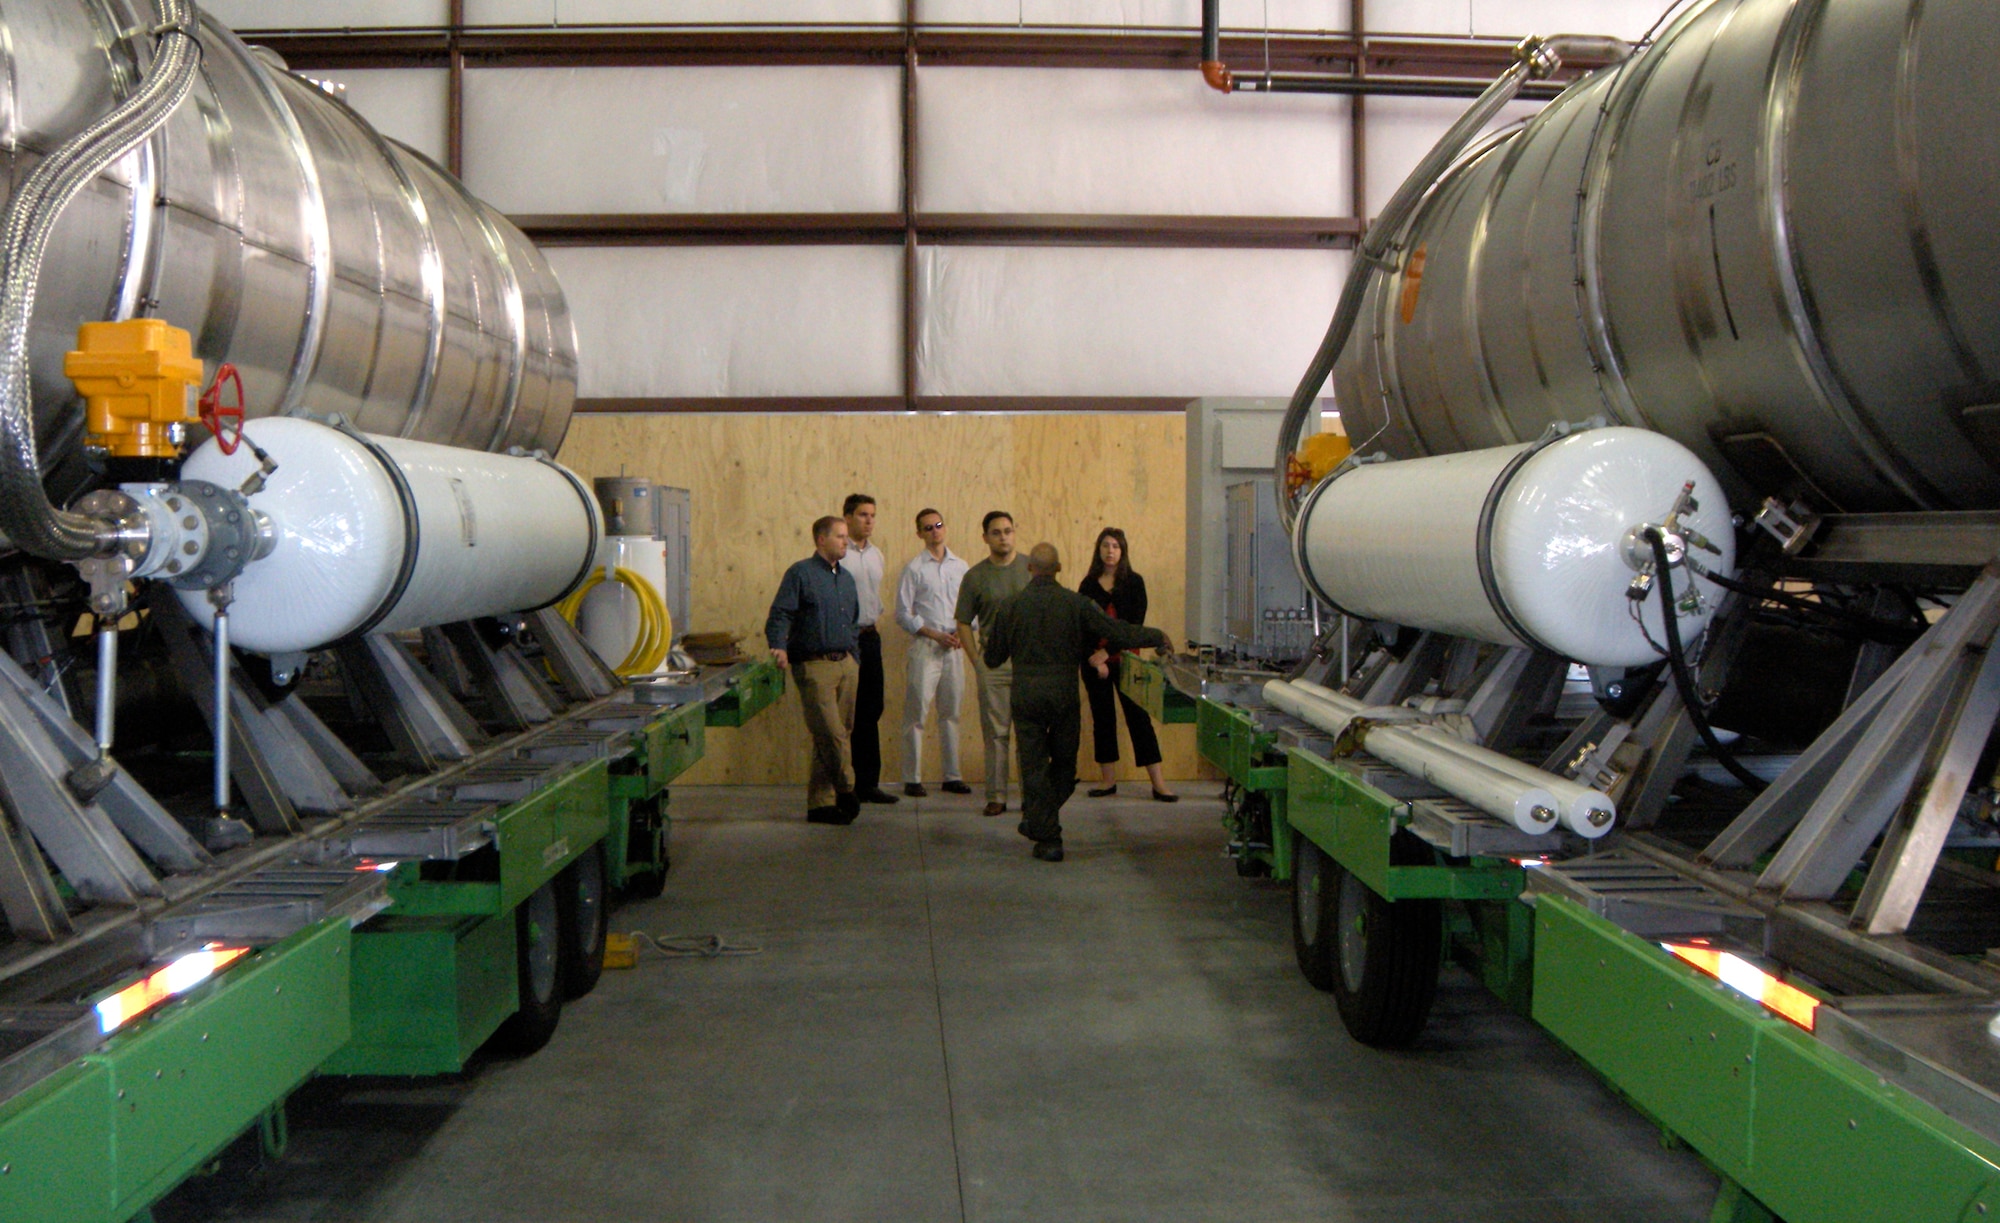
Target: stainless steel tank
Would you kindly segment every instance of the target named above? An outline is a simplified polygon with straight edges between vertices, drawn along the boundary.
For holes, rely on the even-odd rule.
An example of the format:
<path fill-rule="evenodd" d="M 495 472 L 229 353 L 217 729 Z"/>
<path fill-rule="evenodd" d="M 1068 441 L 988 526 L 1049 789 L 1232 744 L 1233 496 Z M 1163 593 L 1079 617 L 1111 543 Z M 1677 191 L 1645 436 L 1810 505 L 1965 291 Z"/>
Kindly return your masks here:
<path fill-rule="evenodd" d="M 575 339 L 563 294 L 546 260 L 514 226 L 423 156 L 380 135 L 332 94 L 248 48 L 225 27 L 203 16 L 201 70 L 192 94 L 145 146 L 96 180 L 67 210 L 48 247 L 31 340 L 37 436 L 48 467 L 70 456 L 78 443 L 82 415 L 61 364 L 82 322 L 151 314 L 190 330 L 200 358 L 239 366 L 250 416 L 302 411 L 342 414 L 363 431 L 481 449 L 558 448 L 575 400 Z M 123 0 L 14 0 L 0 11 L 0 138 L 9 158 L 0 185 L 7 192 L 64 139 L 112 107 L 134 87 L 151 39 L 127 36 L 152 24 L 151 5 Z"/>
<path fill-rule="evenodd" d="M 1411 223 L 1396 270 L 1374 277 L 1359 324 L 1332 375 L 1348 435 L 1404 458 L 1532 440 L 1550 421 L 1599 415 L 1673 436 L 1705 459 L 1741 506 L 1770 495 L 1802 497 L 1824 511 L 2000 507 L 2000 72 L 2000 6 L 1989 0 L 1710 0 L 1681 15 L 1646 52 L 1577 83 L 1526 125 L 1467 152 L 1432 191 Z"/>

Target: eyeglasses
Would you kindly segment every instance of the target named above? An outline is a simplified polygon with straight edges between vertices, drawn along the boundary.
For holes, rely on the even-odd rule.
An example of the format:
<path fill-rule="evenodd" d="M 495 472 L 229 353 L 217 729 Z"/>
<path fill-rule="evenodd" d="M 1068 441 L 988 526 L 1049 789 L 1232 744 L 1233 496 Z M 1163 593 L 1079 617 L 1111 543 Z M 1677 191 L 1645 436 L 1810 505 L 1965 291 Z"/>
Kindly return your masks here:
<path fill-rule="evenodd" d="M 919 529 L 926 532 L 930 531 L 943 529 L 945 525 L 944 521 L 940 519 L 932 523 L 923 525 Z"/>

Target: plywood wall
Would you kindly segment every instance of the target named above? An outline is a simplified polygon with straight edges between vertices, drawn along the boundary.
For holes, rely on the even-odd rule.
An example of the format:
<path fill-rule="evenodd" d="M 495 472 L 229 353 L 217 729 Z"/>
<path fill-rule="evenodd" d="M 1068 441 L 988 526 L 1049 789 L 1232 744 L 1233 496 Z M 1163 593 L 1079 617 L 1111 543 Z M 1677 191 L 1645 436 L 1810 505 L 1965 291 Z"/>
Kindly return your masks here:
<path fill-rule="evenodd" d="M 971 564 L 986 554 L 977 527 L 985 511 L 1004 508 L 1016 516 L 1022 549 L 1046 539 L 1062 549 L 1067 584 L 1079 581 L 1100 527 L 1123 527 L 1131 541 L 1133 565 L 1147 578 L 1153 622 L 1179 642 L 1184 638 L 1184 419 L 1178 415 L 900 415 L 692 414 L 576 417 L 559 458 L 585 477 L 625 473 L 691 489 L 694 526 L 693 630 L 739 632 L 747 648 L 762 648 L 762 623 L 783 569 L 811 553 L 810 522 L 838 510 L 845 494 L 858 491 L 876 496 L 880 513 L 876 541 L 886 552 L 885 606 L 890 606 L 901 565 L 918 551 L 914 515 L 928 505 L 945 515 L 949 546 Z M 687 779 L 689 784 L 804 784 L 809 746 L 794 694 L 742 730 L 711 732 L 707 757 Z M 885 782 L 899 780 L 903 668 L 908 636 L 885 620 L 884 637 L 888 708 L 882 721 Z M 1164 765 L 1171 779 L 1198 775 L 1192 727 L 1162 727 Z M 984 759 L 970 674 L 961 720 L 962 755 L 969 780 L 984 779 Z M 925 778 L 939 777 L 934 729 L 927 738 Z M 1080 768 L 1093 777 L 1087 706 Z M 1129 744 L 1121 733 L 1122 776 L 1135 777 Z"/>

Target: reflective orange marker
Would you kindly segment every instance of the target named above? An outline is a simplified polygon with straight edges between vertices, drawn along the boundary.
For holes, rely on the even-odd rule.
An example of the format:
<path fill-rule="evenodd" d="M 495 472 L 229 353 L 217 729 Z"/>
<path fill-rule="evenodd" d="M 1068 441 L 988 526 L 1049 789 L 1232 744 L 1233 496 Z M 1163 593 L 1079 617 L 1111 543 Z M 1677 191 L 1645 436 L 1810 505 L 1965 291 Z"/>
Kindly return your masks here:
<path fill-rule="evenodd" d="M 246 954 L 248 949 L 211 944 L 202 950 L 183 955 L 140 981 L 96 1003 L 101 1032 L 110 1033 L 171 998 L 191 989 Z"/>
<path fill-rule="evenodd" d="M 1778 979 L 1738 956 L 1708 946 L 1661 943 L 1663 948 L 1700 971 L 1717 979 L 1776 1014 L 1809 1032 L 1813 1031 L 1820 1001 L 1804 991 Z"/>

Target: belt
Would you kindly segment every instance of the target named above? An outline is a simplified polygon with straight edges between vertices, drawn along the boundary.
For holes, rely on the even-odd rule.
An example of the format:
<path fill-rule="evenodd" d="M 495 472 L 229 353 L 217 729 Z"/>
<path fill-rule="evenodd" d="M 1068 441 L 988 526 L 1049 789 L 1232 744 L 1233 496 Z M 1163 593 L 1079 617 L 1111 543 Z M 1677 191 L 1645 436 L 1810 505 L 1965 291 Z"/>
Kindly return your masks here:
<path fill-rule="evenodd" d="M 832 651 L 819 653 L 799 653 L 795 660 L 801 663 L 816 661 L 838 662 L 846 660 L 849 656 L 849 651 Z"/>

